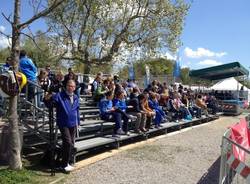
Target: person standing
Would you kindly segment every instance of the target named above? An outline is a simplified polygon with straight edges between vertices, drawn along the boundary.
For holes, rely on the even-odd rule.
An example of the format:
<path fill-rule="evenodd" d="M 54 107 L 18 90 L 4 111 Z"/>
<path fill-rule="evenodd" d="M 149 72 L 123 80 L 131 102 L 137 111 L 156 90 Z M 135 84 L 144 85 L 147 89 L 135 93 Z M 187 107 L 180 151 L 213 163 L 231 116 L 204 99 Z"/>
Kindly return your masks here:
<path fill-rule="evenodd" d="M 19 66 L 21 72 L 26 76 L 28 80 L 34 83 L 38 82 L 37 81 L 37 68 L 34 64 L 32 60 L 28 57 L 27 58 L 27 54 L 25 50 L 21 50 L 20 52 L 19 59 L 20 59 Z M 35 85 L 30 83 L 28 83 L 28 101 L 32 101 L 34 97 L 35 91 Z"/>
<path fill-rule="evenodd" d="M 46 101 L 52 100 L 55 105 L 56 109 L 56 120 L 57 126 L 58 126 L 61 133 L 62 143 L 62 161 L 61 165 L 64 171 L 68 172 L 72 171 L 75 168 L 69 164 L 72 160 L 73 153 L 72 153 L 74 146 L 75 141 L 75 137 L 78 125 L 80 124 L 79 107 L 79 101 L 78 97 L 74 94 L 74 92 L 76 88 L 76 84 L 74 80 L 68 80 L 66 86 L 66 90 L 52 95 L 50 94 L 46 95 L 45 98 Z"/>

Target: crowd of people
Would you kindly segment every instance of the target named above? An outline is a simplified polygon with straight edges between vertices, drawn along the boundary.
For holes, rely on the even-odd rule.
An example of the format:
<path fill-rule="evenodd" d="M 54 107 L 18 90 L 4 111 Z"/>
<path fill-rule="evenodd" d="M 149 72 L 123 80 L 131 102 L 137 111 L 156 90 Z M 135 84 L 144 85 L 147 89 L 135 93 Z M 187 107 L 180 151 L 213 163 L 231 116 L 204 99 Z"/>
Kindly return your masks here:
<path fill-rule="evenodd" d="M 28 57 L 26 51 L 21 49 L 19 57 L 19 69 L 26 77 L 29 82 L 27 83 L 27 87 L 23 89 L 22 93 L 27 91 L 28 98 L 27 96 L 28 101 L 32 102 L 32 100 L 36 99 L 36 103 L 38 107 L 42 107 L 43 105 L 43 98 L 45 93 L 56 93 L 62 91 L 66 89 L 66 85 L 69 80 L 74 80 L 76 84 L 76 88 L 75 93 L 79 98 L 80 94 L 80 88 L 77 76 L 73 71 L 72 68 L 68 68 L 68 73 L 65 75 L 60 71 L 56 73 L 53 73 L 49 64 L 44 68 L 40 68 L 39 71 L 37 67 L 33 62 L 32 59 Z M 11 66 L 10 65 L 12 59 L 13 58 L 9 57 L 6 59 L 6 63 L 5 63 L 2 68 L 4 72 L 5 71 L 9 70 Z"/>
<path fill-rule="evenodd" d="M 191 120 L 195 117 L 200 118 L 203 113 L 206 117 L 210 113 L 215 115 L 218 110 L 218 104 L 216 98 L 212 94 L 204 93 L 194 93 L 191 89 L 185 88 L 180 84 L 179 86 L 175 84 L 168 86 L 167 83 L 160 83 L 159 81 L 155 80 L 144 89 L 139 88 L 133 79 L 121 83 L 116 75 L 113 79 L 111 76 L 103 77 L 102 73 L 98 73 L 92 85 L 92 90 L 93 100 L 99 105 L 101 118 L 108 121 L 115 121 L 114 135 L 116 136 L 128 134 L 128 120 L 135 117 L 135 121 L 132 121 L 135 132 L 139 133 L 148 131 L 152 127 L 158 128 L 161 127 L 163 122 L 170 121 L 178 122 L 184 120 Z"/>
<path fill-rule="evenodd" d="M 141 89 L 136 83 L 135 80 L 120 81 L 118 76 L 114 76 L 110 75 L 105 77 L 101 72 L 99 72 L 92 83 L 90 92 L 92 95 L 93 99 L 100 108 L 100 117 L 104 120 L 111 121 L 115 121 L 114 135 L 128 134 L 128 122 L 132 122 L 135 132 L 139 133 L 148 131 L 152 127 L 159 128 L 163 122 L 170 121 L 192 120 L 193 117 L 200 118 L 202 113 L 208 117 L 208 108 L 214 115 L 218 110 L 218 105 L 214 94 L 200 93 L 194 93 L 191 89 L 185 88 L 181 85 L 171 84 L 170 86 L 165 82 L 161 83 L 154 79 L 145 89 Z M 20 62 L 19 67 L 21 72 L 25 74 L 27 78 L 32 83 L 28 83 L 28 100 L 31 101 L 36 96 L 37 100 L 37 104 L 40 108 L 44 105 L 43 100 L 45 93 L 55 93 L 66 90 L 67 81 L 72 80 L 76 83 L 76 88 L 74 92 L 79 99 L 80 96 L 81 86 L 76 75 L 71 68 L 68 69 L 68 73 L 64 75 L 60 72 L 56 73 L 52 73 L 49 64 L 44 69 L 40 69 L 38 76 L 37 73 L 37 68 L 31 60 L 23 49 L 20 53 Z M 33 83 L 41 87 L 35 92 L 35 85 Z"/>

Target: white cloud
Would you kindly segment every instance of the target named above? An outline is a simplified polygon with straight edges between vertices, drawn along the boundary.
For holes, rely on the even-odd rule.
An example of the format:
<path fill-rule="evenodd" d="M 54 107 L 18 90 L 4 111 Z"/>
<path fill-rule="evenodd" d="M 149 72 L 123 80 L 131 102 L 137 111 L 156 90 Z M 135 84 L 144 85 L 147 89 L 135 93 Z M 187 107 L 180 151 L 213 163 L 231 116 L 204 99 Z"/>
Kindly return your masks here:
<path fill-rule="evenodd" d="M 4 32 L 6 28 L 4 26 L 0 26 L 0 31 Z"/>
<path fill-rule="evenodd" d="M 159 57 L 166 58 L 170 60 L 176 60 L 177 58 L 177 57 L 170 54 L 171 53 L 166 52 L 165 54 L 161 53 L 160 53 L 155 57 Z"/>
<path fill-rule="evenodd" d="M 0 34 L 0 49 L 5 48 L 9 46 L 10 46 L 9 43 L 8 38 L 7 38 L 4 36 Z M 7 29 L 5 27 L 1 25 L 0 27 L 0 31 L 3 32 Z"/>
<path fill-rule="evenodd" d="M 191 49 L 188 47 L 187 46 L 184 50 L 185 55 L 190 58 L 194 58 L 209 57 L 221 57 L 227 54 L 226 52 L 219 52 L 217 53 L 204 48 L 198 48 L 196 51 Z"/>
<path fill-rule="evenodd" d="M 205 60 L 204 60 L 198 63 L 200 65 L 204 65 L 213 66 L 222 64 L 224 63 L 214 60 L 207 59 Z"/>
<path fill-rule="evenodd" d="M 8 39 L 5 37 L 0 35 L 0 49 L 5 48 L 9 46 L 10 46 L 9 43 Z"/>

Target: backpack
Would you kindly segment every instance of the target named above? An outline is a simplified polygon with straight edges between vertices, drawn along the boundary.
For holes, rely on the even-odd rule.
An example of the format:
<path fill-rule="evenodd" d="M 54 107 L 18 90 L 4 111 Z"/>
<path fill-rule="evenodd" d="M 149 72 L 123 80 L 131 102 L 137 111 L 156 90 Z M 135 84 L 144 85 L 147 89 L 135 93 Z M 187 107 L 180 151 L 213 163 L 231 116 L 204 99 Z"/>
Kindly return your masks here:
<path fill-rule="evenodd" d="M 23 74 L 19 72 L 15 72 L 11 70 L 8 70 L 0 75 L 0 95 L 4 97 L 7 97 L 14 96 L 18 95 L 22 88 L 23 88 L 27 81 L 27 78 Z"/>

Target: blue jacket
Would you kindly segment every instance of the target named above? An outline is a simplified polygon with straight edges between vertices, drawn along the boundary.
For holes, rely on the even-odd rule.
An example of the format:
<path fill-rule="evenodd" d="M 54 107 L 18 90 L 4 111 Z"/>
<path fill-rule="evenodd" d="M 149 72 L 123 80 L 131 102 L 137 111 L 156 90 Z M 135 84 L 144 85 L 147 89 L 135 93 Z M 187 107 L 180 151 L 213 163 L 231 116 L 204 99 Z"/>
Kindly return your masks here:
<path fill-rule="evenodd" d="M 158 101 L 156 101 L 149 99 L 148 102 L 150 108 L 155 110 L 160 109 L 160 107 Z"/>
<path fill-rule="evenodd" d="M 113 105 L 117 108 L 123 110 L 121 111 L 126 111 L 127 107 L 125 100 L 120 100 L 115 98 L 113 101 Z"/>
<path fill-rule="evenodd" d="M 112 100 L 109 100 L 105 98 L 101 100 L 99 104 L 100 114 L 103 115 L 108 112 L 109 112 L 109 111 L 113 106 Z"/>
<path fill-rule="evenodd" d="M 73 103 L 72 105 L 69 96 L 68 96 L 65 91 L 57 93 L 56 94 L 52 96 L 52 98 L 56 105 L 56 109 L 57 111 L 56 116 L 56 120 L 58 127 L 62 128 L 63 127 L 68 127 L 68 128 L 76 126 L 80 124 L 79 107 L 79 100 L 77 96 L 75 94 L 73 97 Z"/>
<path fill-rule="evenodd" d="M 20 58 L 19 67 L 21 72 L 26 76 L 28 80 L 32 81 L 36 81 L 37 79 L 37 69 L 36 67 L 30 58 L 26 57 L 22 57 Z"/>

